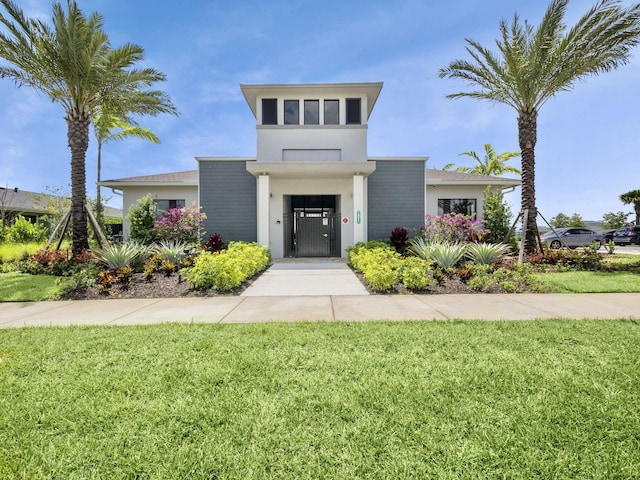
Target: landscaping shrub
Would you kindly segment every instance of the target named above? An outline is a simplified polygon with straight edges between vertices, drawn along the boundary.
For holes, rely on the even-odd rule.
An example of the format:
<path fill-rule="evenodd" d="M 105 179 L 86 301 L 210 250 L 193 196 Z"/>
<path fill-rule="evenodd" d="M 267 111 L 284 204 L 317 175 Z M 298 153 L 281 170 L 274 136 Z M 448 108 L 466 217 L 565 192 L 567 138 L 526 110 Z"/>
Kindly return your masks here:
<path fill-rule="evenodd" d="M 140 266 L 150 254 L 149 248 L 141 243 L 134 241 L 124 242 L 126 243 L 108 245 L 94 250 L 97 261 L 112 271 L 126 267 L 130 267 L 134 269 Z"/>
<path fill-rule="evenodd" d="M 130 223 L 130 230 L 129 237 L 131 240 L 146 244 L 153 242 L 153 237 L 152 230 L 155 224 L 155 206 L 150 193 L 137 200 L 136 205 L 132 205 L 129 209 L 127 217 Z"/>
<path fill-rule="evenodd" d="M 402 267 L 401 274 L 402 284 L 407 288 L 413 290 L 425 290 L 430 287 L 435 286 L 437 282 L 434 277 L 430 262 L 424 260 L 416 257 L 408 257 L 402 260 Z"/>
<path fill-rule="evenodd" d="M 220 291 L 228 291 L 240 286 L 243 282 L 266 268 L 272 259 L 269 250 L 255 243 L 237 242 L 231 242 L 226 250 L 216 253 L 204 252 L 196 257 L 193 267 L 182 270 L 183 275 L 194 289 L 212 289 Z"/>
<path fill-rule="evenodd" d="M 21 215 L 19 215 L 11 226 L 5 228 L 4 237 L 5 241 L 11 243 L 45 242 L 47 236 L 47 228 L 43 226 L 32 223 Z"/>
<path fill-rule="evenodd" d="M 485 243 L 472 243 L 467 245 L 467 250 L 466 255 L 474 264 L 480 264 L 491 265 L 502 258 L 509 253 L 511 246 L 500 243 L 495 244 Z"/>
<path fill-rule="evenodd" d="M 179 265 L 184 257 L 187 256 L 193 247 L 193 245 L 180 240 L 161 240 L 160 242 L 151 246 L 150 251 L 155 254 L 158 253 L 163 260 L 168 260 L 177 265 Z"/>
<path fill-rule="evenodd" d="M 88 288 L 94 285 L 98 280 L 100 271 L 96 264 L 90 263 L 85 263 L 83 264 L 79 264 L 69 270 L 66 275 L 61 277 L 56 280 L 56 290 L 54 294 L 54 298 L 60 298 L 71 292 Z"/>
<path fill-rule="evenodd" d="M 407 236 L 407 229 L 400 227 L 396 227 L 392 232 L 390 238 L 390 243 L 395 249 L 399 253 L 403 253 L 406 248 L 406 244 L 408 239 Z"/>
<path fill-rule="evenodd" d="M 484 240 L 490 243 L 500 243 L 505 241 L 505 238 L 509 232 L 512 215 L 510 207 L 504 199 L 503 190 L 487 187 L 484 194 L 483 206 L 484 212 L 484 226 L 487 230 Z"/>
<path fill-rule="evenodd" d="M 378 240 L 373 240 L 366 242 L 358 242 L 352 246 L 347 247 L 346 250 L 348 259 L 348 263 L 355 269 L 361 271 L 363 270 L 359 267 L 360 255 L 363 251 L 367 250 L 378 249 L 378 248 L 393 251 L 393 249 L 386 243 L 382 241 Z"/>
<path fill-rule="evenodd" d="M 553 267 L 557 270 L 597 270 L 601 269 L 603 257 L 595 248 L 575 249 L 560 248 L 562 249 L 549 249 L 542 253 L 538 253 L 527 256 L 527 262 L 539 268 L 543 268 Z"/>
<path fill-rule="evenodd" d="M 500 267 L 494 270 L 488 264 L 473 264 L 467 265 L 469 278 L 466 284 L 474 290 L 482 292 L 494 292 L 517 293 L 535 291 L 541 291 L 543 287 L 540 281 L 536 278 L 533 266 L 529 264 L 523 263 L 511 268 Z"/>
<path fill-rule="evenodd" d="M 224 243 L 221 236 L 216 233 L 211 235 L 207 241 L 203 246 L 204 250 L 213 253 L 218 252 L 224 249 Z"/>
<path fill-rule="evenodd" d="M 188 244 L 199 245 L 202 234 L 202 229 L 203 223 L 206 218 L 206 214 L 200 212 L 197 207 L 178 207 L 167 210 L 164 217 L 156 221 L 150 234 L 155 238 L 161 240 L 169 240 Z"/>
<path fill-rule="evenodd" d="M 432 260 L 442 269 L 449 269 L 454 267 L 459 264 L 466 254 L 468 245 L 460 242 L 441 242 L 433 245 L 430 252 Z"/>
<path fill-rule="evenodd" d="M 353 268 L 361 272 L 370 286 L 375 291 L 389 291 L 399 281 L 401 272 L 402 263 L 401 256 L 392 248 L 383 242 L 374 243 L 370 242 L 366 244 L 356 244 L 352 249 L 348 249 L 349 255 L 349 260 Z"/>
<path fill-rule="evenodd" d="M 425 220 L 425 224 L 422 228 L 418 230 L 418 234 L 428 241 L 439 243 L 440 242 L 450 242 L 475 241 L 482 240 L 487 233 L 481 222 L 476 220 L 472 220 L 467 216 L 460 214 L 446 214 L 439 216 L 426 215 Z"/>

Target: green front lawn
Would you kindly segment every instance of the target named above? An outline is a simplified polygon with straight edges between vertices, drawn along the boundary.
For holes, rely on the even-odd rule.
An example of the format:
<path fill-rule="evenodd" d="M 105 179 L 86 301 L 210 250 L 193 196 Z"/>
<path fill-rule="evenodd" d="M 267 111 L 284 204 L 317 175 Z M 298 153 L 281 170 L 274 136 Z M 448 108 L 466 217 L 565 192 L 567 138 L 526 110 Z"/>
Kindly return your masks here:
<path fill-rule="evenodd" d="M 625 272 L 621 271 L 611 272 L 569 271 L 571 272 L 558 272 L 541 274 L 537 275 L 541 282 L 553 292 L 562 293 L 640 293 L 640 275 L 637 273 Z"/>
<path fill-rule="evenodd" d="M 542 478 L 636 478 L 640 469 L 640 323 L 632 321 L 549 321 L 525 322 L 308 323 L 255 325 L 162 325 L 137 327 L 39 328 L 0 331 L 0 478 L 152 478 L 289 479 Z"/>
<path fill-rule="evenodd" d="M 49 299 L 57 291 L 56 282 L 56 277 L 49 275 L 34 275 L 19 273 L 6 273 L 0 275 L 0 302 L 40 301 Z"/>

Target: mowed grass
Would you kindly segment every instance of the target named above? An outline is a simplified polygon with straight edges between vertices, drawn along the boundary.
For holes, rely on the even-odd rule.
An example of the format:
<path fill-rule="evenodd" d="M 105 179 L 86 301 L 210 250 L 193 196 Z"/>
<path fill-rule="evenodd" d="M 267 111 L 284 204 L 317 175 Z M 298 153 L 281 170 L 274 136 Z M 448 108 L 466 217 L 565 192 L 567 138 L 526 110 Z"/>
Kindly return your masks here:
<path fill-rule="evenodd" d="M 0 478 L 304 479 L 529 478 L 639 478 L 640 465 L 640 323 L 632 321 L 549 321 L 525 322 L 437 322 L 313 323 L 246 325 L 163 325 L 130 327 L 0 329 Z"/>
<path fill-rule="evenodd" d="M 48 299 L 57 291 L 56 281 L 56 277 L 49 275 L 34 275 L 18 273 L 5 273 L 0 275 L 0 302 L 11 302 L 40 301 Z"/>
<path fill-rule="evenodd" d="M 43 242 L 31 242 L 27 243 L 0 243 L 0 263 L 6 263 L 24 259 L 42 249 L 47 244 Z"/>
<path fill-rule="evenodd" d="M 568 272 L 558 272 L 539 274 L 538 279 L 553 292 L 564 293 L 636 293 L 640 292 L 640 274 L 636 273 L 619 271 L 611 272 L 595 271 L 597 272 L 579 271 L 572 271 Z"/>

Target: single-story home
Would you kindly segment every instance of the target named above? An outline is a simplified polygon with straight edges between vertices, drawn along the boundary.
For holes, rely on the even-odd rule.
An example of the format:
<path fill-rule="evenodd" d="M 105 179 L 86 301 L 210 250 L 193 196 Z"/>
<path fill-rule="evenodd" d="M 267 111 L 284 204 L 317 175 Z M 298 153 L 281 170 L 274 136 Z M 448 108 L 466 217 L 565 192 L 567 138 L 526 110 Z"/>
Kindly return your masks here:
<path fill-rule="evenodd" d="M 159 211 L 172 207 L 198 205 L 207 216 L 204 227 L 206 236 L 217 233 L 224 239 L 254 241 L 269 247 L 274 258 L 316 256 L 345 256 L 345 248 L 359 241 L 388 238 L 392 230 L 398 226 L 412 229 L 423 225 L 425 216 L 457 211 L 483 219 L 482 202 L 486 186 L 500 189 L 513 188 L 521 184 L 519 180 L 426 169 L 427 157 L 372 157 L 367 153 L 367 124 L 382 87 L 382 82 L 359 83 L 239 85 L 256 121 L 257 146 L 255 157 L 195 157 L 199 168 L 195 170 L 102 181 L 101 185 L 122 192 L 124 213 L 146 194 L 151 193 Z M 129 231 L 125 220 L 125 237 Z"/>
<path fill-rule="evenodd" d="M 33 223 L 38 223 L 42 217 L 48 214 L 51 209 L 60 210 L 64 210 L 70 208 L 71 203 L 70 198 L 57 195 L 27 191 L 17 188 L 8 188 L 0 187 L 0 219 L 3 219 L 9 225 L 16 217 L 20 215 Z M 104 211 L 105 216 L 119 218 L 123 217 L 123 212 L 121 209 L 105 206 Z"/>

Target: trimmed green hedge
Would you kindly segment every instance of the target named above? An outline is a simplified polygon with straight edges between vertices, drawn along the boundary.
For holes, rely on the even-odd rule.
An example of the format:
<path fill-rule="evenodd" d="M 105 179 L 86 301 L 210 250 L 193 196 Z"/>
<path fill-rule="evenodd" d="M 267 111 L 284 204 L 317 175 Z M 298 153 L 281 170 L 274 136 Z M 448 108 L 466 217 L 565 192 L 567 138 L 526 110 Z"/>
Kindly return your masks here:
<path fill-rule="evenodd" d="M 226 250 L 214 253 L 204 252 L 195 259 L 193 267 L 182 270 L 182 274 L 194 289 L 213 289 L 219 291 L 228 291 L 238 287 L 245 281 L 265 269 L 271 261 L 271 255 L 268 249 L 255 243 L 239 242 L 231 242 Z"/>

